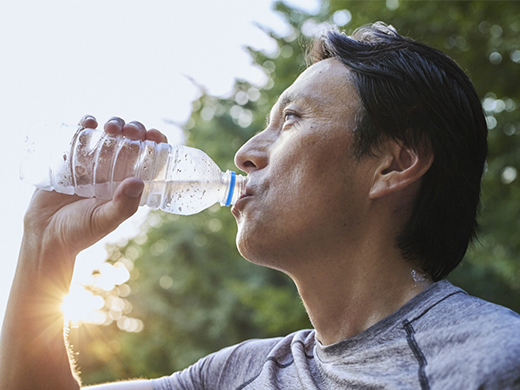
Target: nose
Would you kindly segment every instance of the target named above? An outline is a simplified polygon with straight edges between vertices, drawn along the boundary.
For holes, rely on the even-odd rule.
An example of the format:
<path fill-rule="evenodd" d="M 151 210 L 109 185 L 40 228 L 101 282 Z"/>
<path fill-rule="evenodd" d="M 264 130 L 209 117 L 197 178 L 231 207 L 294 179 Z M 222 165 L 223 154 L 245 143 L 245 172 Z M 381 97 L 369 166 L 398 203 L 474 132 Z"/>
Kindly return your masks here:
<path fill-rule="evenodd" d="M 268 147 L 269 143 L 266 136 L 265 131 L 256 135 L 247 141 L 237 152 L 235 156 L 235 165 L 241 170 L 249 174 L 251 171 L 264 168 L 268 163 Z"/>

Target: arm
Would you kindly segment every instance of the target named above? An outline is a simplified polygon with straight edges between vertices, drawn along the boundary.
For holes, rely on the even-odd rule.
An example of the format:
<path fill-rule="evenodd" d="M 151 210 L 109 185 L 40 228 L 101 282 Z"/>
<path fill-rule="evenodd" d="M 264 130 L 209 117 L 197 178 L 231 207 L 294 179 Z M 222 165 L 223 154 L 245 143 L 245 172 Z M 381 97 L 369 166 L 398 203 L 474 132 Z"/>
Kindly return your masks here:
<path fill-rule="evenodd" d="M 138 207 L 144 183 L 140 179 L 128 178 L 119 186 L 112 201 L 89 199 L 38 190 L 34 194 L 24 219 L 24 233 L 19 258 L 0 339 L 0 390 L 42 389 L 71 390 L 80 388 L 79 380 L 70 364 L 63 331 L 63 315 L 60 309 L 61 299 L 68 293 L 76 255 L 82 250 L 92 245 L 113 230 L 122 222 L 134 214 Z M 126 124 L 121 120 L 108 122 L 104 129 L 110 133 L 122 132 L 126 136 L 138 139 L 149 139 L 160 142 L 165 140 L 164 136 L 155 130 L 149 135 L 141 124 Z M 104 386 L 97 389 L 152 389 L 148 381 L 136 381 L 124 386 L 120 383 Z M 96 127 L 97 123 L 93 117 L 87 117 L 82 120 L 82 126 Z"/>
<path fill-rule="evenodd" d="M 86 387 L 85 390 L 153 390 L 152 383 L 148 380 L 136 380 L 133 381 L 118 382 L 100 385 Z"/>

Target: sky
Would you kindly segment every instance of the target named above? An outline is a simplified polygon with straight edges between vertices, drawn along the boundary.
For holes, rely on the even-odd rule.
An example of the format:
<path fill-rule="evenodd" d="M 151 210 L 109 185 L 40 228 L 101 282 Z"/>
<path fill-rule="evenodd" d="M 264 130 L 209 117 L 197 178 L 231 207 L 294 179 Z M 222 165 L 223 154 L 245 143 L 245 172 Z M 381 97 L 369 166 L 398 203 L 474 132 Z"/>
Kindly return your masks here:
<path fill-rule="evenodd" d="M 269 51 L 275 50 L 274 43 L 254 24 L 258 23 L 282 33 L 286 28 L 280 17 L 272 11 L 272 0 L 61 0 L 0 0 L 0 130 L 4 140 L 3 151 L 0 155 L 2 190 L 0 194 L 0 243 L 2 250 L 0 261 L 0 324 L 3 319 L 10 287 L 14 274 L 23 231 L 23 216 L 35 188 L 19 180 L 19 166 L 25 135 L 30 126 L 45 123 L 61 122 L 75 124 L 85 114 L 93 114 L 101 123 L 113 116 L 142 121 L 147 127 L 155 127 L 163 131 L 172 143 L 182 143 L 178 128 L 171 123 L 182 123 L 189 118 L 191 103 L 199 92 L 190 79 L 203 86 L 212 94 L 224 96 L 230 91 L 235 78 L 246 79 L 259 86 L 265 81 L 262 72 L 254 66 L 244 47 L 248 46 Z M 80 254 L 78 262 L 99 264 L 105 260 L 105 243 L 117 243 L 136 234 L 147 213 L 147 208 L 141 208 L 136 215 L 126 222 L 104 240 Z M 286 2 L 311 12 L 317 9 L 318 0 L 287 0 Z"/>

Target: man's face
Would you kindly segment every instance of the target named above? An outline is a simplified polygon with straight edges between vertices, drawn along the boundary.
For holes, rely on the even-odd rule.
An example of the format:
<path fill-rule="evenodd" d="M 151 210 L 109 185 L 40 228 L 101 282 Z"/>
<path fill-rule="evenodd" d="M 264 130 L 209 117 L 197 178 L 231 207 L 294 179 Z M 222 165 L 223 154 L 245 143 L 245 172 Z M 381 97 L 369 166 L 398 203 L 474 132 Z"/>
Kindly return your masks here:
<path fill-rule="evenodd" d="M 237 246 L 242 255 L 251 261 L 283 270 L 290 273 L 292 264 L 300 263 L 305 258 L 328 254 L 355 239 L 366 209 L 373 162 L 368 158 L 358 162 L 353 158 L 350 150 L 356 115 L 361 105 L 357 93 L 348 78 L 349 70 L 335 59 L 329 59 L 317 63 L 309 68 L 282 94 L 270 113 L 269 123 L 266 129 L 251 139 L 238 151 L 235 159 L 238 167 L 249 174 L 247 195 L 237 202 L 232 211 L 238 222 Z"/>

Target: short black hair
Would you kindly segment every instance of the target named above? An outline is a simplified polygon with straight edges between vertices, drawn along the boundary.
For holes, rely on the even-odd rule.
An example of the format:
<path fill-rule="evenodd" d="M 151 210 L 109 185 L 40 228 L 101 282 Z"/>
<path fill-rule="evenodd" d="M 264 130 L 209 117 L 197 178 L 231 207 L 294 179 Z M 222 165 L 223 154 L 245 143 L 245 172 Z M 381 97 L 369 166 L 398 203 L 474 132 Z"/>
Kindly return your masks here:
<path fill-rule="evenodd" d="M 415 262 L 435 280 L 444 279 L 461 261 L 478 229 L 477 217 L 480 200 L 480 189 L 487 153 L 487 127 L 481 103 L 469 78 L 454 61 L 441 51 L 398 34 L 392 26 L 380 22 L 356 29 L 350 37 L 335 28 L 328 29 L 314 44 L 308 55 L 312 63 L 329 58 L 336 58 L 351 70 L 351 79 L 363 104 L 354 135 L 354 155 L 359 159 L 374 153 L 379 145 L 386 139 L 396 140 L 420 153 L 425 146 L 434 156 L 434 161 L 427 173 L 423 176 L 420 189 L 415 200 L 411 217 L 401 232 L 396 232 L 397 244 L 405 258 Z"/>

